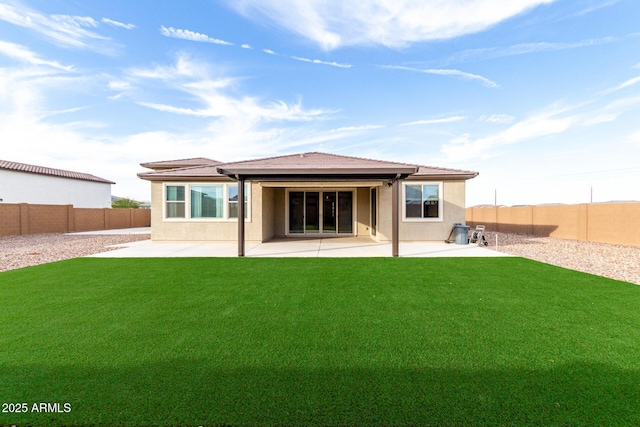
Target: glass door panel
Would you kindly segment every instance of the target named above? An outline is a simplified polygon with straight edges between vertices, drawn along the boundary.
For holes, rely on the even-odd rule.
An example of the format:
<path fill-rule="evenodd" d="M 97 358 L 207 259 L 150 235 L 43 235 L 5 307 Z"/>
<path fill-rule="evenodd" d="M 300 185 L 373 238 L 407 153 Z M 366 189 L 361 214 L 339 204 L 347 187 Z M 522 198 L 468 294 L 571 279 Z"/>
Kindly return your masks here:
<path fill-rule="evenodd" d="M 352 213 L 353 203 L 353 193 L 350 191 L 339 191 L 338 194 L 338 233 L 353 233 L 353 217 Z"/>
<path fill-rule="evenodd" d="M 320 201 L 319 192 L 306 192 L 306 201 L 305 205 L 306 207 L 305 230 L 308 233 L 320 233 Z"/>
<path fill-rule="evenodd" d="M 304 192 L 289 192 L 289 233 L 304 233 Z"/>
<path fill-rule="evenodd" d="M 323 233 L 336 233 L 336 192 L 323 192 Z"/>

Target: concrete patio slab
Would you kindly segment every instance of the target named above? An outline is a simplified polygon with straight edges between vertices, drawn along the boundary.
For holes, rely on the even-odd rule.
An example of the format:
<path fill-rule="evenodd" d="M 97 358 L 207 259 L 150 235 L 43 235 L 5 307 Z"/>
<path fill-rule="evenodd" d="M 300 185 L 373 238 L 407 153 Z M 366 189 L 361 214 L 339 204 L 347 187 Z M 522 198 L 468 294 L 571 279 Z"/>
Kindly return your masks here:
<path fill-rule="evenodd" d="M 245 253 L 248 257 L 391 257 L 391 242 L 377 242 L 367 237 L 348 238 L 298 239 L 289 238 L 285 239 L 275 239 L 266 243 L 254 242 L 246 242 Z M 237 242 L 154 242 L 148 240 L 119 245 L 119 249 L 94 255 L 90 257 L 113 258 L 184 257 L 237 257 Z M 504 257 L 509 255 L 474 245 L 465 245 L 447 244 L 443 242 L 404 242 L 399 245 L 400 257 Z"/>
<path fill-rule="evenodd" d="M 151 227 L 139 227 L 137 228 L 115 229 L 78 232 L 64 233 L 70 235 L 118 235 L 141 234 L 151 234 Z"/>

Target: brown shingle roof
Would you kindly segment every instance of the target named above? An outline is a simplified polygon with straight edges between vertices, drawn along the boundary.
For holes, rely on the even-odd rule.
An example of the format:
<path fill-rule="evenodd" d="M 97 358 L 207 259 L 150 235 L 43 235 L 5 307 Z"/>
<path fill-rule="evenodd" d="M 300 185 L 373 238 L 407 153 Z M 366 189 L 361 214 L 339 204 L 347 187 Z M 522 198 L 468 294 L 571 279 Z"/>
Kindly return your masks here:
<path fill-rule="evenodd" d="M 140 163 L 143 167 L 156 170 L 160 170 L 189 167 L 194 166 L 214 165 L 218 165 L 222 163 L 216 160 L 200 157 L 195 158 L 181 159 L 173 160 L 152 162 Z"/>
<path fill-rule="evenodd" d="M 0 160 L 0 169 L 10 170 L 20 172 L 30 173 L 44 175 L 73 179 L 89 181 L 112 184 L 115 184 L 115 182 L 89 174 L 64 170 L 45 167 L 9 161 Z"/>

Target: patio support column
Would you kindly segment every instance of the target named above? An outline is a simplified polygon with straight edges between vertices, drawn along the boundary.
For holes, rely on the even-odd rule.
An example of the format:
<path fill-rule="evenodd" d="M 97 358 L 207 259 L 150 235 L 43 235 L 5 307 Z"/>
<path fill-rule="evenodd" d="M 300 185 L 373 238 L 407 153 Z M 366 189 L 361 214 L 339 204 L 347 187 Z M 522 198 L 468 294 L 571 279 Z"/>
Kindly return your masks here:
<path fill-rule="evenodd" d="M 245 257 L 245 206 L 244 202 L 245 196 L 245 180 L 243 176 L 238 176 L 238 257 Z"/>
<path fill-rule="evenodd" d="M 391 229 L 392 237 L 392 257 L 399 257 L 399 190 L 398 192 L 399 181 L 398 177 L 395 177 L 392 182 L 392 231 Z"/>

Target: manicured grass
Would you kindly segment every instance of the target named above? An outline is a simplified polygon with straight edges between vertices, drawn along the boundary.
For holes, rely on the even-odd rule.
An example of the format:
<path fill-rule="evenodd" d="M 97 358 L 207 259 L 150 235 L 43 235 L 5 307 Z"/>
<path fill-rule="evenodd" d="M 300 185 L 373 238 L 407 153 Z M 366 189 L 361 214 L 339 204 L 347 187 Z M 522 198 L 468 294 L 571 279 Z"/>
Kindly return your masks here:
<path fill-rule="evenodd" d="M 640 425 L 640 287 L 517 258 L 447 259 L 79 259 L 0 273 L 0 403 L 28 403 L 29 413 L 0 413 L 0 425 L 96 425 L 100 426 L 205 425 L 339 426 L 406 425 Z M 70 403 L 71 413 L 31 413 L 33 403 Z"/>

